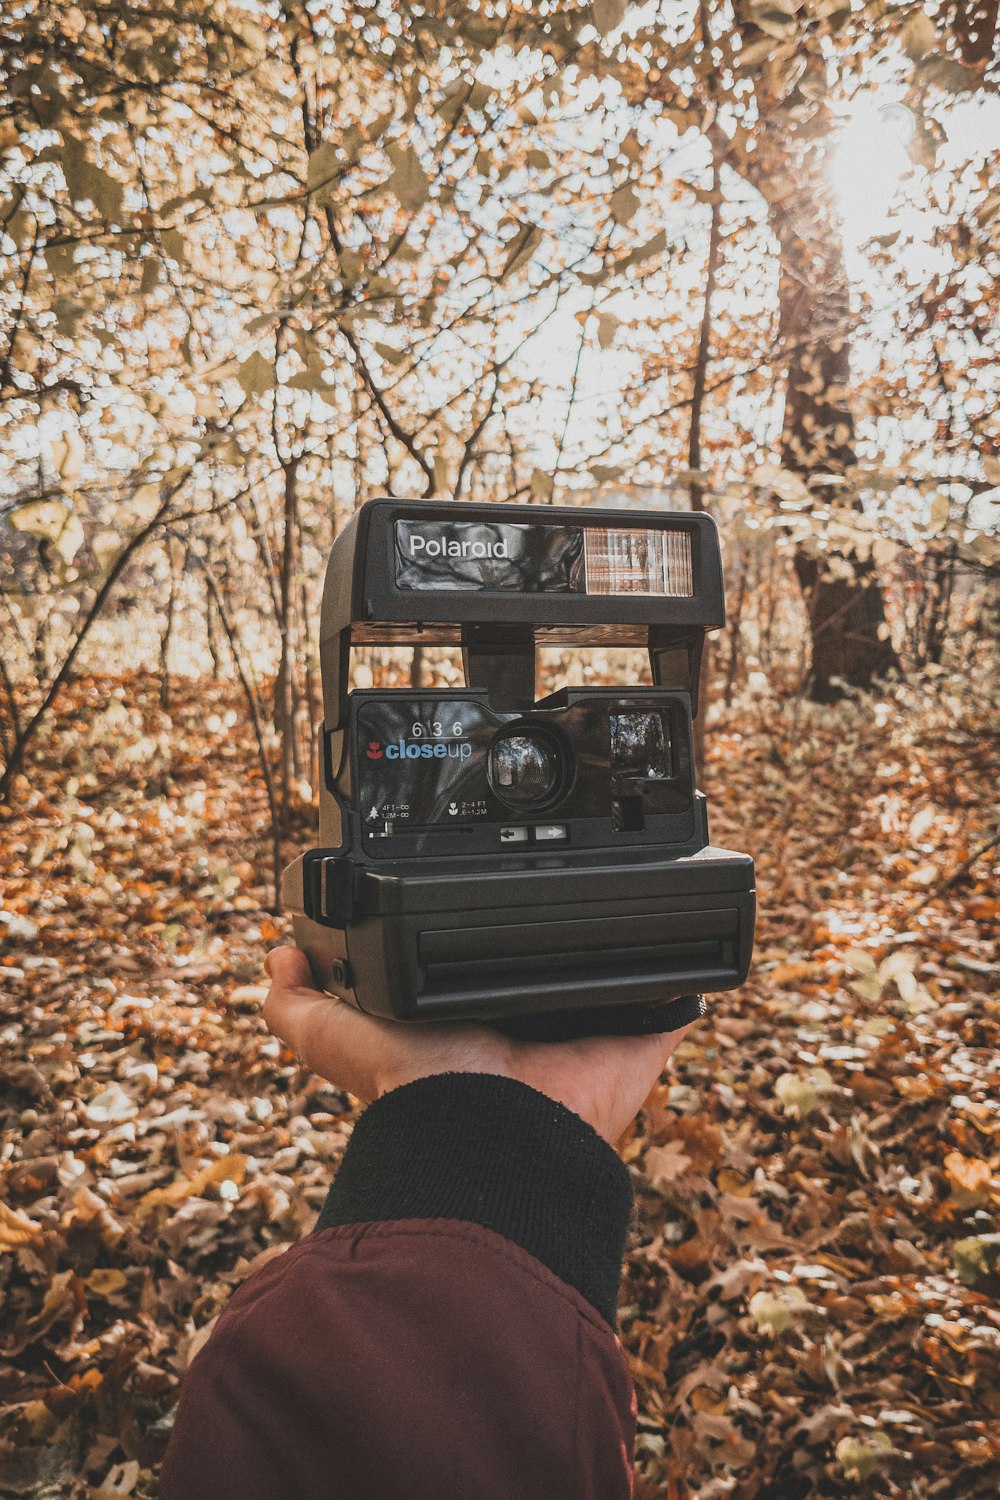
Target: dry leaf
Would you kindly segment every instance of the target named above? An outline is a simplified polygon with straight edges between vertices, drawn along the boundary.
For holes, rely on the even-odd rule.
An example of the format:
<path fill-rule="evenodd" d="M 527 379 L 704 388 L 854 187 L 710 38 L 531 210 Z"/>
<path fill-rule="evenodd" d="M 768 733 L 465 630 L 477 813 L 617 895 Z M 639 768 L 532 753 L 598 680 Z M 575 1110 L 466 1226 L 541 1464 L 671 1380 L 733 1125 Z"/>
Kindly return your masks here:
<path fill-rule="evenodd" d="M 691 1167 L 691 1160 L 684 1152 L 683 1145 L 674 1139 L 663 1146 L 652 1147 L 647 1150 L 644 1160 L 644 1170 L 652 1182 L 667 1185 L 684 1175 Z"/>
<path fill-rule="evenodd" d="M 0 1252 L 9 1251 L 31 1243 L 42 1235 L 42 1226 L 0 1201 Z"/>

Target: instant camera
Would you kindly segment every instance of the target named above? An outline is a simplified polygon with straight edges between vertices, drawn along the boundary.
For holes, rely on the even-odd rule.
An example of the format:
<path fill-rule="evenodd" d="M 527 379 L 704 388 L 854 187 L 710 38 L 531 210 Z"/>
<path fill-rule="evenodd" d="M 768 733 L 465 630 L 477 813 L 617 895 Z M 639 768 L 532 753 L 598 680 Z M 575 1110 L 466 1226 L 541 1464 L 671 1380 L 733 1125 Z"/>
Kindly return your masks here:
<path fill-rule="evenodd" d="M 285 871 L 284 896 L 320 987 L 371 1014 L 404 1022 L 475 1020 L 537 1040 L 671 1030 L 704 1012 L 703 992 L 736 988 L 747 976 L 755 924 L 754 866 L 750 856 L 710 845 L 705 798 L 696 788 L 691 741 L 704 634 L 725 622 L 718 529 L 706 514 L 378 499 L 363 505 L 336 540 L 328 563 L 322 607 L 320 647 L 324 704 L 319 842 Z M 349 690 L 350 651 L 361 645 L 460 646 L 465 687 Z M 639 647 L 648 650 L 653 685 L 569 686 L 535 700 L 537 645 Z"/>

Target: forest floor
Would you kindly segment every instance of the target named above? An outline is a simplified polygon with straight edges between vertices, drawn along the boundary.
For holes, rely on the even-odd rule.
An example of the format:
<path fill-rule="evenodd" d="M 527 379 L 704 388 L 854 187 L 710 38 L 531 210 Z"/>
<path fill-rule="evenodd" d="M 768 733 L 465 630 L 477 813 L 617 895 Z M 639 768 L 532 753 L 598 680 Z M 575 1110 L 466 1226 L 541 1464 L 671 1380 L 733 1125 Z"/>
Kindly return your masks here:
<path fill-rule="evenodd" d="M 877 704 L 824 709 L 792 703 L 724 712 L 711 735 L 707 780 L 714 840 L 755 854 L 760 908 L 755 968 L 741 992 L 712 998 L 709 1016 L 687 1036 L 624 1145 L 639 1207 L 622 1285 L 621 1330 L 639 1395 L 638 1500 L 791 1500 L 852 1494 L 966 1500 L 1000 1491 L 1000 1044 L 998 847 L 973 857 L 995 834 L 997 742 L 986 705 L 942 687 L 933 698 L 901 690 Z M 237 1283 L 311 1227 L 353 1122 L 350 1100 L 300 1068 L 262 1023 L 262 953 L 289 930 L 268 908 L 266 799 L 235 691 L 224 685 L 178 681 L 169 721 L 160 711 L 154 678 L 89 678 L 72 685 L 10 808 L 0 808 L 0 1041 L 0 1494 L 44 1500 L 152 1496 L 181 1377 Z"/>

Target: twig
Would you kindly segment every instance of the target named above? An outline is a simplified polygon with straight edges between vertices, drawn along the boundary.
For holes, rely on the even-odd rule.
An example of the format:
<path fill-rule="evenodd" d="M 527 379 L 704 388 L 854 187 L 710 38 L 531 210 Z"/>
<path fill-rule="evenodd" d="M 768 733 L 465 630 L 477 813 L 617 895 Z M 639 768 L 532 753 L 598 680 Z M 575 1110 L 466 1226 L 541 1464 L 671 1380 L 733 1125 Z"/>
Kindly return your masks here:
<path fill-rule="evenodd" d="M 688 464 L 692 474 L 700 473 L 702 461 L 702 419 L 711 347 L 713 302 L 721 256 L 721 212 L 722 202 L 720 166 L 717 154 L 713 153 L 711 183 L 711 203 L 712 207 L 703 306 L 692 386 L 688 450 Z M 692 511 L 704 510 L 704 486 L 693 477 L 690 482 L 690 502 Z"/>
<path fill-rule="evenodd" d="M 262 723 L 257 698 L 247 674 L 235 627 L 229 615 L 216 579 L 204 560 L 195 558 L 204 576 L 207 589 L 223 627 L 248 708 L 258 752 L 258 758 L 267 797 L 271 821 L 272 867 L 274 894 L 273 912 L 280 913 L 280 883 L 282 863 L 280 818 L 275 783 L 265 743 Z"/>
<path fill-rule="evenodd" d="M 41 704 L 17 737 L 0 779 L 0 802 L 7 800 L 14 776 L 19 771 L 28 747 L 69 678 L 76 660 L 92 628 L 102 612 L 105 604 L 131 559 L 150 538 L 167 524 L 169 512 L 175 498 L 184 487 L 209 449 L 211 439 L 222 431 L 224 423 L 220 418 L 207 433 L 197 454 L 163 496 L 154 516 L 132 536 L 119 553 L 95 595 L 87 614 L 55 676 L 44 694 Z"/>
<path fill-rule="evenodd" d="M 971 855 L 949 875 L 935 885 L 924 897 L 921 901 L 907 912 L 904 921 L 908 924 L 910 920 L 951 886 L 961 879 L 982 856 L 1000 844 L 1000 828 L 996 833 Z"/>

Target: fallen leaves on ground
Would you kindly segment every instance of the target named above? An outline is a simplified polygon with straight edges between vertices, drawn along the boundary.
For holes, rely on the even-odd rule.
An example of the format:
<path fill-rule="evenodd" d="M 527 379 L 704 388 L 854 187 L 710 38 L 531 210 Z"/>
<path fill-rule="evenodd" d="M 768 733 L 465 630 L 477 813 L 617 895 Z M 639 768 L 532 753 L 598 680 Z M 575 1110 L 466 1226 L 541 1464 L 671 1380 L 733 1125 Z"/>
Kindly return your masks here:
<path fill-rule="evenodd" d="M 992 830 L 997 746 L 972 708 L 909 704 L 902 695 L 879 706 L 772 706 L 755 720 L 725 715 L 712 737 L 708 785 L 714 840 L 756 855 L 760 912 L 755 970 L 743 991 L 712 998 L 709 1017 L 687 1036 L 624 1145 L 639 1208 L 623 1282 L 622 1334 L 639 1394 L 638 1500 L 790 1500 L 850 1494 L 968 1500 L 1000 1489 L 1000 1235 L 996 849 L 945 885 Z M 268 911 L 266 800 L 233 690 L 213 683 L 180 683 L 170 720 L 158 710 L 154 680 L 91 677 L 67 692 L 17 807 L 0 810 L 3 1178 L 0 1187 L 0 1492 L 14 1496 L 152 1497 L 183 1374 L 238 1282 L 311 1228 L 352 1126 L 351 1101 L 300 1068 L 262 1024 L 262 953 L 289 928 Z"/>
<path fill-rule="evenodd" d="M 925 907 L 918 903 L 989 836 L 996 813 L 996 740 L 974 713 L 963 719 L 945 702 L 918 712 L 888 701 L 880 710 L 789 706 L 767 727 L 723 723 L 714 739 L 708 789 L 714 841 L 754 852 L 758 870 L 759 918 L 755 970 L 739 994 L 712 997 L 708 1019 L 684 1040 L 627 1144 L 640 1213 L 626 1269 L 622 1330 L 639 1393 L 638 1496 L 699 1500 L 791 1500 L 851 1494 L 967 1500 L 1000 1492 L 1000 961 L 995 850 Z"/>

